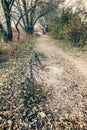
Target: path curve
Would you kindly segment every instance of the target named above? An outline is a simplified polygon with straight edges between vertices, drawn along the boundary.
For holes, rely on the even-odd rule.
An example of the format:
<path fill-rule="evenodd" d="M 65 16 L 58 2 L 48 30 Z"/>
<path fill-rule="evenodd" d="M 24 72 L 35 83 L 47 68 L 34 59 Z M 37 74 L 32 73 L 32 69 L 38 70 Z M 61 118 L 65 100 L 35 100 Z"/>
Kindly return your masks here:
<path fill-rule="evenodd" d="M 38 38 L 36 42 L 35 49 L 38 52 L 42 53 L 45 57 L 46 58 L 42 58 L 42 62 L 45 67 L 44 70 L 39 70 L 39 73 L 43 80 L 45 85 L 46 85 L 46 89 L 48 89 L 52 94 L 52 99 L 48 102 L 50 102 L 50 108 L 59 115 L 68 115 L 72 116 L 79 117 L 79 119 L 83 120 L 84 116 L 83 109 L 86 109 L 87 101 L 87 62 L 79 57 L 77 57 L 71 53 L 66 52 L 60 48 L 57 47 L 55 43 L 56 41 L 49 36 L 47 35 L 43 35 L 43 36 Z M 39 78 L 38 81 L 39 83 Z"/>

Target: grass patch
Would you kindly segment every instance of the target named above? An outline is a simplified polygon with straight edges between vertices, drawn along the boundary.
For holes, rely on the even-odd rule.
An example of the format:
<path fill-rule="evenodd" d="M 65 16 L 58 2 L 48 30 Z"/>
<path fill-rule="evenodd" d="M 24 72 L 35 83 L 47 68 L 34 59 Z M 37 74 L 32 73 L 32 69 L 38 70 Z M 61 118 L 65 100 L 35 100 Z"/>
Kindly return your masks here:
<path fill-rule="evenodd" d="M 9 77 L 9 75 L 15 73 L 16 70 L 21 66 L 22 62 L 27 55 L 29 55 L 30 51 L 34 45 L 33 39 L 32 41 L 31 41 L 27 39 L 24 41 L 14 42 L 6 44 L 7 43 L 1 43 L 0 41 L 0 83 L 3 83 L 7 81 Z"/>
<path fill-rule="evenodd" d="M 58 47 L 63 49 L 64 51 L 69 52 L 73 54 L 78 57 L 86 59 L 87 55 L 87 46 L 86 44 L 83 48 L 72 46 L 74 45 L 70 44 L 70 42 L 66 40 L 61 40 L 63 41 L 59 40 L 56 40 L 55 43 Z"/>
<path fill-rule="evenodd" d="M 35 42 L 29 41 L 28 39 L 24 41 L 23 41 L 8 43 L 4 43 L 0 42 L 0 64 L 6 64 L 6 61 L 7 63 L 10 59 L 14 59 L 12 60 L 24 57 L 24 54 L 26 54 L 28 50 L 29 50 L 33 47 L 34 43 Z"/>

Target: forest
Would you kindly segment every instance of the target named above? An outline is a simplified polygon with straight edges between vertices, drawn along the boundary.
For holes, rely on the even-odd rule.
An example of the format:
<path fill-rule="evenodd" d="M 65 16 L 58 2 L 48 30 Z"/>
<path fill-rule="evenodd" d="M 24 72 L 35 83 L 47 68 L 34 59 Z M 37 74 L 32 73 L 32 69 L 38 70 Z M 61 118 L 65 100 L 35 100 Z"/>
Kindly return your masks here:
<path fill-rule="evenodd" d="M 78 1 L 80 0 L 16 0 L 1 0 L 0 3 L 0 130 L 87 130 L 87 7 L 86 0 Z"/>

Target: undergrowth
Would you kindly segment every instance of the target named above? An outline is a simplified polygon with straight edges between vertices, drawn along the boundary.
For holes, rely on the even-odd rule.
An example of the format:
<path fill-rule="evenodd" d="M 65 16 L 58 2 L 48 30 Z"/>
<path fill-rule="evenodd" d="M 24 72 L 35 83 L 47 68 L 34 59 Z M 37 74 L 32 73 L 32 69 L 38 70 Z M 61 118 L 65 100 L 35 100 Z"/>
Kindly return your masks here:
<path fill-rule="evenodd" d="M 28 39 L 24 41 L 14 42 L 7 43 L 1 42 L 0 43 L 0 65 L 1 65 L 5 64 L 9 62 L 9 60 L 13 59 L 14 60 L 19 58 L 23 58 L 25 54 L 26 54 L 28 50 L 31 50 L 32 46 L 33 48 L 34 42 L 33 41 L 29 41 L 29 39 Z"/>
<path fill-rule="evenodd" d="M 81 10 L 78 11 L 74 13 L 70 10 L 72 9 L 66 9 L 68 10 L 63 10 L 63 11 L 60 17 L 56 16 L 58 17 L 55 17 L 54 21 L 51 26 L 52 33 L 54 38 L 61 40 L 65 40 L 70 41 L 71 44 L 76 47 L 84 47 L 87 43 L 87 26 L 86 17 Z M 81 15 L 84 15 L 84 20 L 81 19 Z"/>

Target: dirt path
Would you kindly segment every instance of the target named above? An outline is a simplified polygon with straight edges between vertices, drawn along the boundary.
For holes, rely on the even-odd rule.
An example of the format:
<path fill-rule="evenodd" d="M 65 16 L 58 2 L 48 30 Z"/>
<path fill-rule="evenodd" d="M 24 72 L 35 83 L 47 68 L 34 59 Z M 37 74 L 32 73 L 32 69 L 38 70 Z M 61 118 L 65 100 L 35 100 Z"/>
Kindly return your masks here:
<path fill-rule="evenodd" d="M 73 116 L 77 117 L 81 120 L 84 120 L 84 116 L 87 116 L 87 112 L 86 108 L 87 102 L 87 64 L 85 60 L 78 57 L 77 57 L 71 53 L 67 53 L 62 50 L 62 49 L 57 47 L 55 44 L 55 41 L 49 36 L 45 35 L 37 39 L 36 45 L 35 47 L 36 51 L 40 52 L 41 53 L 46 57 L 44 58 L 42 58 L 42 62 L 45 67 L 44 70 L 39 70 L 39 73 L 47 87 L 48 88 L 45 88 L 50 90 L 52 94 L 52 99 L 48 102 L 50 102 L 50 108 L 59 115 Z M 85 112 L 86 114 L 84 114 L 84 110 Z M 38 81 L 40 81 L 39 78 Z"/>
<path fill-rule="evenodd" d="M 66 130 L 70 129 L 75 130 L 86 130 L 87 126 L 86 127 L 87 121 L 87 71 L 87 67 L 86 69 L 87 64 L 85 60 L 78 57 L 68 51 L 69 52 L 66 52 L 60 48 L 55 44 L 55 40 L 50 37 L 51 36 L 44 35 L 42 36 L 37 38 L 35 46 L 35 48 L 30 49 L 30 45 L 26 46 L 26 51 L 24 51 L 23 56 L 21 54 L 18 59 L 9 59 L 9 63 L 5 64 L 6 66 L 2 63 L 2 65 L 0 69 L 0 130 L 8 129 L 11 130 L 29 130 L 27 129 L 34 130 Z M 33 62 L 33 73 L 38 82 L 35 82 L 35 86 L 36 90 L 34 88 L 34 93 L 35 98 L 33 100 L 32 95 L 32 85 L 30 79 L 30 61 L 31 57 L 34 61 L 35 59 L 35 65 Z M 42 63 L 44 67 L 40 66 L 35 58 L 38 54 L 39 55 L 41 59 Z M 44 90 L 48 90 L 47 91 L 43 91 L 43 87 L 44 85 Z M 48 94 L 51 94 L 50 98 L 49 98 Z M 43 85 L 39 84 L 39 83 L 43 83 Z M 38 73 L 39 71 L 39 75 L 38 77 Z M 40 52 L 38 53 L 35 52 Z"/>

